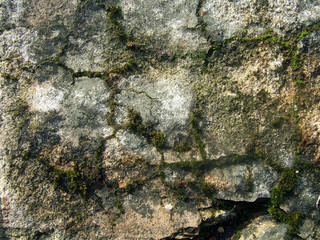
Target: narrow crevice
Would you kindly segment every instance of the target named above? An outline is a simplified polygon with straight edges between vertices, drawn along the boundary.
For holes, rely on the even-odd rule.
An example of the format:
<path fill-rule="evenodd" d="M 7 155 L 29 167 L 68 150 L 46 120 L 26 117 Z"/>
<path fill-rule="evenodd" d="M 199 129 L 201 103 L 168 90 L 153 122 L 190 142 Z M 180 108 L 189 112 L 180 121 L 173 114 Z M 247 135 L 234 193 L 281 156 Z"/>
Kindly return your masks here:
<path fill-rule="evenodd" d="M 239 235 L 240 231 L 246 227 L 254 219 L 260 216 L 268 214 L 267 210 L 270 199 L 264 198 L 262 199 L 258 199 L 254 202 L 240 202 L 224 200 L 215 200 L 211 208 L 212 212 L 219 210 L 223 210 L 225 213 L 215 218 L 213 218 L 203 221 L 199 224 L 198 228 L 189 228 L 181 229 L 175 233 L 170 236 L 162 239 L 165 240 L 175 240 L 179 239 L 192 240 L 206 240 L 210 239 L 221 240 L 230 239 L 237 234 Z"/>

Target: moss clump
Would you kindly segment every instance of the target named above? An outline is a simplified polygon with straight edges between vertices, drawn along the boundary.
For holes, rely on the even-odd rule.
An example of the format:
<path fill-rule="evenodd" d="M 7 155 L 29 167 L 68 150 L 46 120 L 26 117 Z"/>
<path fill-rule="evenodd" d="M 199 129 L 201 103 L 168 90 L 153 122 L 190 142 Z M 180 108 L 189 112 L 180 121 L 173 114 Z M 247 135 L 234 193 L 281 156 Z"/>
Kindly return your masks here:
<path fill-rule="evenodd" d="M 129 193 L 135 192 L 133 191 L 140 186 L 142 186 L 144 183 L 144 181 L 140 179 L 136 179 L 136 180 L 131 181 L 126 184 L 125 189 L 125 190 Z"/>
<path fill-rule="evenodd" d="M 291 49 L 292 42 L 290 41 L 283 41 L 278 38 L 274 36 L 271 38 L 273 42 L 280 45 L 284 48 L 287 49 Z"/>
<path fill-rule="evenodd" d="M 103 178 L 102 169 L 102 164 L 101 160 L 102 156 L 102 151 L 103 143 L 99 144 L 97 149 L 92 160 L 88 159 L 82 159 L 75 162 L 75 166 L 71 168 L 65 169 L 61 168 L 53 167 L 52 166 L 48 168 L 49 174 L 53 179 L 55 187 L 72 194 L 76 194 L 87 195 L 89 188 L 98 182 Z"/>
<path fill-rule="evenodd" d="M 93 167 L 91 168 L 78 169 L 64 170 L 54 168 L 52 172 L 54 176 L 54 180 L 55 186 L 65 191 L 73 194 L 78 193 L 82 195 L 86 195 L 88 192 L 89 187 L 100 180 L 101 178 L 100 168 L 98 167 Z"/>
<path fill-rule="evenodd" d="M 164 166 L 172 168 L 179 168 L 191 171 L 194 175 L 196 177 L 199 179 L 200 178 L 203 176 L 203 172 L 205 168 L 205 162 L 203 161 L 191 160 L 193 161 L 182 161 L 174 163 L 164 163 Z"/>
<path fill-rule="evenodd" d="M 254 39 L 257 41 L 264 41 L 264 40 L 272 38 L 272 36 L 269 32 L 269 34 L 262 35 Z"/>
<path fill-rule="evenodd" d="M 280 179 L 276 187 L 272 189 L 270 202 L 271 206 L 268 210 L 269 214 L 277 221 L 289 224 L 290 228 L 290 234 L 297 234 L 298 230 L 298 223 L 299 219 L 303 214 L 299 212 L 287 213 L 280 209 L 280 205 L 283 200 L 283 197 L 292 190 L 295 184 L 296 184 L 297 176 L 294 169 L 285 168 L 281 168 L 282 174 Z"/>
<path fill-rule="evenodd" d="M 190 150 L 191 148 L 188 144 L 187 140 L 183 139 L 180 143 L 181 144 L 179 144 L 173 148 L 174 151 L 181 152 L 186 152 Z"/>
<path fill-rule="evenodd" d="M 254 183 L 255 179 L 253 178 L 253 174 L 251 169 L 248 166 L 247 168 L 247 173 L 244 180 L 244 190 L 250 192 L 248 191 L 252 191 L 254 187 Z"/>
<path fill-rule="evenodd" d="M 265 157 L 265 163 L 272 168 L 276 170 L 281 172 L 282 171 L 286 168 L 283 167 L 272 159 L 267 157 Z"/>
<path fill-rule="evenodd" d="M 112 32 L 114 40 L 115 39 L 122 40 L 120 41 L 125 41 L 129 39 L 129 37 L 126 33 L 121 25 L 118 20 L 121 16 L 121 8 L 118 6 L 105 6 L 106 10 L 108 13 L 108 18 L 111 24 L 110 25 L 110 29 Z"/>
<path fill-rule="evenodd" d="M 138 112 L 131 109 L 128 116 L 129 120 L 126 126 L 129 130 L 136 132 L 140 134 L 145 138 L 147 142 L 152 144 L 159 150 L 163 149 L 165 145 L 165 136 L 161 131 L 157 130 L 153 130 L 153 125 L 146 125 L 144 124 L 141 116 Z"/>
<path fill-rule="evenodd" d="M 85 195 L 87 194 L 87 184 L 85 180 L 82 176 L 81 173 L 73 169 L 69 170 L 64 170 L 56 168 L 55 167 L 52 171 L 53 176 L 54 174 L 54 179 L 55 187 L 56 187 L 71 193 L 79 193 Z"/>
<path fill-rule="evenodd" d="M 305 82 L 303 80 L 299 79 L 297 79 L 296 82 L 299 88 L 303 88 L 305 86 Z"/>
<path fill-rule="evenodd" d="M 295 166 L 299 171 L 312 170 L 316 169 L 320 166 L 318 166 L 313 162 L 306 161 L 302 161 L 302 159 L 298 156 L 295 162 Z"/>
<path fill-rule="evenodd" d="M 272 196 L 270 200 L 270 201 L 272 205 L 272 207 L 276 207 L 279 206 L 282 201 L 284 194 L 283 190 L 282 192 L 278 187 L 276 187 L 272 189 L 271 196 Z"/>
<path fill-rule="evenodd" d="M 299 219 L 303 214 L 300 212 L 287 213 L 280 209 L 280 204 L 282 203 L 284 196 L 290 192 L 294 187 L 297 181 L 297 176 L 295 168 L 287 168 L 283 167 L 274 161 L 270 159 L 266 158 L 266 163 L 272 167 L 276 170 L 282 174 L 276 186 L 272 189 L 271 193 L 270 206 L 268 210 L 269 214 L 277 221 L 289 224 L 290 228 L 290 234 L 298 234 L 298 227 Z M 299 167 L 296 162 L 295 167 Z"/>
<path fill-rule="evenodd" d="M 156 148 L 160 148 L 159 149 L 164 147 L 165 143 L 165 137 L 163 133 L 159 131 L 154 131 L 150 134 L 152 138 L 152 143 Z"/>
<path fill-rule="evenodd" d="M 297 52 L 295 50 L 292 54 L 291 60 L 292 66 L 294 70 L 299 70 L 301 66 L 300 59 L 300 54 Z"/>
<path fill-rule="evenodd" d="M 18 79 L 14 76 L 7 73 L 5 73 L 1 75 L 1 77 L 7 80 L 16 81 L 18 81 Z"/>
<path fill-rule="evenodd" d="M 179 200 L 186 202 L 189 198 L 186 194 L 183 189 L 185 188 L 185 186 L 181 184 L 177 185 L 170 185 L 168 186 L 177 196 Z"/>
<path fill-rule="evenodd" d="M 279 189 L 283 192 L 286 193 L 292 190 L 295 184 L 296 184 L 297 178 L 297 174 L 296 174 L 294 169 L 292 169 L 286 168 L 283 172 L 281 176 L 280 180 L 278 184 L 279 185 Z"/>
<path fill-rule="evenodd" d="M 124 214 L 125 212 L 122 204 L 120 200 L 118 199 L 117 198 L 116 205 L 117 209 L 118 209 L 120 214 Z"/>
<path fill-rule="evenodd" d="M 290 214 L 286 213 L 278 207 L 273 206 L 268 209 L 269 214 L 273 217 L 273 218 L 279 222 L 283 223 L 287 223 L 290 227 L 289 234 L 297 234 L 298 232 L 298 228 L 299 220 L 303 215 L 303 213 L 299 212 L 294 212 Z"/>
<path fill-rule="evenodd" d="M 270 202 L 273 207 L 279 207 L 279 206 L 282 201 L 285 194 L 291 191 L 296 183 L 297 179 L 297 174 L 296 174 L 294 169 L 286 168 L 279 167 L 278 165 L 275 165 L 277 170 L 280 170 L 282 173 L 279 182 L 278 182 L 276 187 L 272 189 Z"/>
<path fill-rule="evenodd" d="M 131 58 L 132 59 L 130 59 L 120 67 L 116 67 L 110 70 L 112 71 L 109 72 L 114 73 L 124 73 L 129 71 L 133 69 L 136 64 L 135 60 Z"/>
<path fill-rule="evenodd" d="M 202 160 L 206 160 L 207 154 L 206 156 L 205 145 L 201 137 L 200 130 L 198 122 L 199 114 L 198 112 L 193 112 L 192 117 L 190 121 L 190 132 L 196 144 L 200 154 Z"/>
<path fill-rule="evenodd" d="M 110 107 L 110 112 L 107 118 L 107 124 L 113 126 L 115 123 L 114 116 L 115 112 L 116 102 L 113 100 L 111 100 L 109 105 Z"/>
<path fill-rule="evenodd" d="M 143 124 L 143 120 L 141 116 L 138 112 L 131 109 L 129 111 L 128 118 L 129 116 L 129 121 L 126 125 L 126 127 L 130 130 L 140 133 L 143 135 L 149 130 L 148 127 L 147 127 Z"/>
<path fill-rule="evenodd" d="M 298 36 L 296 36 L 298 41 L 299 41 L 304 37 L 313 32 L 316 31 L 320 30 L 320 23 L 318 23 L 312 26 L 310 26 L 304 29 L 300 32 L 296 35 Z"/>

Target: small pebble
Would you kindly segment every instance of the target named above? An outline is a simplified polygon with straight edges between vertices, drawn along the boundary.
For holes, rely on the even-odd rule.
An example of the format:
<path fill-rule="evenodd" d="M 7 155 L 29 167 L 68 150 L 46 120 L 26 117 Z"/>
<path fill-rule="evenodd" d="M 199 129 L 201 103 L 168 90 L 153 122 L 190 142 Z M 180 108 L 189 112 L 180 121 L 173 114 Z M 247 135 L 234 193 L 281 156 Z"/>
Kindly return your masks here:
<path fill-rule="evenodd" d="M 203 16 L 207 14 L 208 12 L 208 10 L 205 10 L 201 12 L 201 16 Z"/>
<path fill-rule="evenodd" d="M 224 228 L 221 226 L 216 230 L 220 233 L 224 233 Z"/>
<path fill-rule="evenodd" d="M 166 210 L 171 211 L 173 208 L 174 207 L 170 204 L 167 204 L 165 207 Z"/>

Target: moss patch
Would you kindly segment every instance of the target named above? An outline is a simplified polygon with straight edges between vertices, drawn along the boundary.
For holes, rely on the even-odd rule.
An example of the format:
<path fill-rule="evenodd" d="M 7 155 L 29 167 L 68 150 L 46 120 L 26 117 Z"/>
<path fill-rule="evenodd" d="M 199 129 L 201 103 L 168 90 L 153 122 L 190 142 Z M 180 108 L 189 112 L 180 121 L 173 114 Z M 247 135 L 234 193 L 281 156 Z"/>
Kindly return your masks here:
<path fill-rule="evenodd" d="M 183 139 L 178 145 L 173 148 L 174 151 L 181 152 L 186 152 L 190 150 L 191 150 L 191 148 L 188 143 L 186 139 Z"/>
<path fill-rule="evenodd" d="M 194 111 L 191 118 L 190 123 L 190 132 L 196 144 L 202 160 L 206 160 L 207 157 L 205 149 L 205 144 L 201 137 L 199 125 L 198 119 L 199 120 L 200 113 L 196 111 Z"/>
<path fill-rule="evenodd" d="M 162 132 L 158 130 L 154 130 L 154 126 L 152 125 L 146 125 L 144 124 L 141 116 L 140 113 L 134 110 L 130 109 L 128 114 L 129 120 L 126 125 L 126 127 L 130 130 L 138 133 L 144 137 L 146 139 L 147 143 L 151 143 L 152 144 L 159 150 L 164 148 L 165 144 L 165 136 Z"/>
<path fill-rule="evenodd" d="M 280 179 L 274 188 L 272 189 L 271 193 L 270 206 L 268 210 L 269 214 L 276 220 L 280 222 L 287 223 L 290 227 L 289 234 L 298 234 L 298 227 L 299 219 L 304 215 L 300 212 L 287 213 L 280 209 L 280 205 L 282 202 L 285 195 L 291 192 L 295 185 L 297 181 L 297 175 L 295 169 L 286 168 L 282 167 L 270 160 L 268 160 L 269 165 L 273 166 L 277 171 L 280 171 L 281 175 Z"/>

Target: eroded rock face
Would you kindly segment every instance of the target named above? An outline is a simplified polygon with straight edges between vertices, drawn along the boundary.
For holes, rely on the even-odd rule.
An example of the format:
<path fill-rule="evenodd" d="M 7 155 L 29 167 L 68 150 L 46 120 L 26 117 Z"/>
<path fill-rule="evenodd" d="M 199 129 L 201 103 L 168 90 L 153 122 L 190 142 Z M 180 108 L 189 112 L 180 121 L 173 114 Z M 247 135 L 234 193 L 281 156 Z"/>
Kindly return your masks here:
<path fill-rule="evenodd" d="M 119 106 L 118 114 L 116 112 L 116 121 L 119 123 L 125 123 L 129 108 L 139 111 L 145 124 L 156 123 L 156 128 L 164 133 L 168 139 L 167 140 L 167 144 L 172 147 L 178 142 L 184 137 L 188 135 L 189 120 L 193 105 L 193 93 L 191 83 L 194 77 L 190 73 L 188 69 L 178 68 L 167 72 L 151 71 L 143 76 L 131 76 L 127 79 L 123 79 L 119 84 L 121 92 L 115 99 Z"/>
<path fill-rule="evenodd" d="M 211 1 L 209 0 L 204 2 L 202 12 L 204 21 L 207 25 L 207 29 L 215 40 L 221 41 L 236 36 L 240 35 L 247 31 L 249 35 L 260 35 L 266 32 L 270 28 L 282 35 L 293 30 L 319 22 L 320 12 L 319 5 L 313 1 L 306 1 L 302 2 L 294 1 L 272 1 L 257 0 L 253 1 L 245 0 L 230 1 L 226 0 Z"/>
<path fill-rule="evenodd" d="M 317 238 L 320 214 L 316 204 L 320 192 L 317 177 L 319 173 L 319 75 L 320 7 L 318 1 L 155 1 L 66 1 L 0 0 L 0 134 L 0 238 L 17 239 L 225 239 L 231 238 L 254 239 Z"/>
<path fill-rule="evenodd" d="M 271 217 L 267 216 L 263 216 L 256 219 L 249 225 L 248 226 L 248 230 L 244 231 L 241 235 L 239 239 L 243 240 L 246 239 L 271 239 L 285 239 L 286 235 L 289 230 L 289 229 L 288 225 L 276 223 Z"/>

